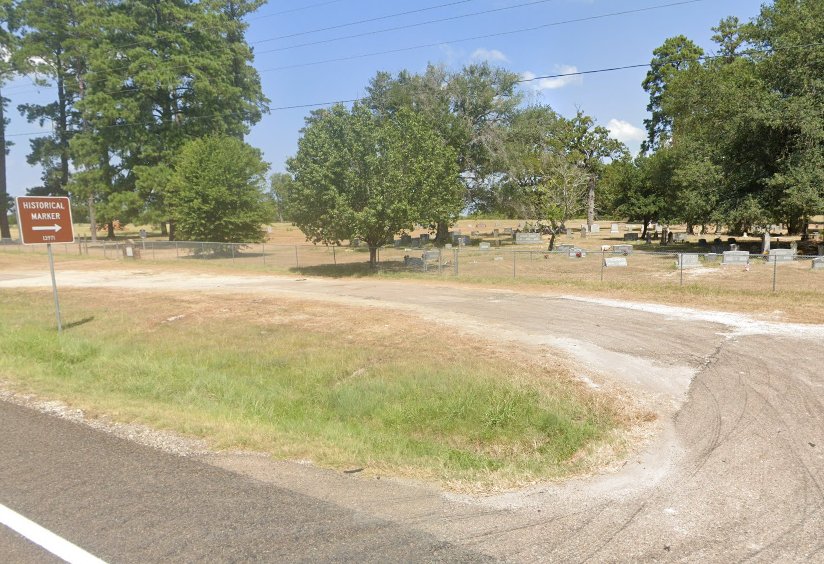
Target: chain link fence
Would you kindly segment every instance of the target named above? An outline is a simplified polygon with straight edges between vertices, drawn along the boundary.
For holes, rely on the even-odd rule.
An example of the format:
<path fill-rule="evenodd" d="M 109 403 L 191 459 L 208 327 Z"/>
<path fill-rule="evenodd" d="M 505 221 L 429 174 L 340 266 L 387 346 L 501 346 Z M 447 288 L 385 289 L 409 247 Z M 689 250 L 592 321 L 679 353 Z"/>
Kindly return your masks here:
<path fill-rule="evenodd" d="M 629 245 L 614 245 L 594 250 L 575 245 L 562 245 L 552 251 L 535 247 L 497 246 L 485 245 L 440 248 L 382 247 L 377 250 L 377 268 L 380 272 L 426 277 L 453 277 L 483 281 L 499 281 L 507 279 L 526 279 L 565 283 L 589 284 L 595 282 L 632 285 L 639 282 L 668 286 L 708 286 L 731 290 L 824 292 L 824 256 L 800 256 L 788 249 L 773 250 L 770 255 L 751 254 L 745 251 L 686 253 L 645 251 Z M 188 261 L 240 268 L 320 275 L 342 276 L 369 273 L 369 249 L 364 246 L 281 245 L 268 243 L 237 244 L 179 241 L 136 240 L 132 242 L 78 240 L 74 244 L 53 244 L 55 254 L 125 261 Z M 7 241 L 0 250 L 9 253 L 45 253 L 43 246 L 24 246 Z"/>

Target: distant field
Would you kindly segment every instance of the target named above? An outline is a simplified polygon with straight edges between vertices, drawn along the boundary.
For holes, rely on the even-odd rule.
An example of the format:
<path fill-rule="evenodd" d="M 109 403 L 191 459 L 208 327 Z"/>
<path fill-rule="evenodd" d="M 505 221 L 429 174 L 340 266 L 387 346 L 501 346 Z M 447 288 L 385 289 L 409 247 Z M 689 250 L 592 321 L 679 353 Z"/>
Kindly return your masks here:
<path fill-rule="evenodd" d="M 66 329 L 62 337 L 56 336 L 50 291 L 0 291 L 0 379 L 14 389 L 65 401 L 92 414 L 108 414 L 120 421 L 141 423 L 205 439 L 213 448 L 264 451 L 279 459 L 303 460 L 338 469 L 362 467 L 369 473 L 437 480 L 455 489 L 470 490 L 506 487 L 588 471 L 623 452 L 625 431 L 648 416 L 604 392 L 594 393 L 572 377 L 572 368 L 559 360 L 533 361 L 512 351 L 500 352 L 478 340 L 456 341 L 451 332 L 387 312 L 282 299 L 105 291 L 64 290 L 60 291 Z"/>

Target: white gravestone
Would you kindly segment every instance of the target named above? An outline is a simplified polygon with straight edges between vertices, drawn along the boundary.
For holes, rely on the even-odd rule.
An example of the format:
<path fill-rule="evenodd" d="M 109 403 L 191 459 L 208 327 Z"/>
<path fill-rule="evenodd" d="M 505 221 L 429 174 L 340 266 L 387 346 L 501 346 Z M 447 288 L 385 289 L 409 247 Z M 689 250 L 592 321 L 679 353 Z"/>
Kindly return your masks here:
<path fill-rule="evenodd" d="M 749 264 L 750 255 L 748 251 L 724 251 L 723 256 L 722 265 L 733 264 Z"/>
<path fill-rule="evenodd" d="M 628 265 L 626 257 L 610 257 L 604 259 L 604 266 L 608 268 L 619 267 L 627 267 Z"/>
<path fill-rule="evenodd" d="M 676 267 L 685 269 L 692 268 L 700 267 L 699 254 L 678 254 L 676 262 Z"/>

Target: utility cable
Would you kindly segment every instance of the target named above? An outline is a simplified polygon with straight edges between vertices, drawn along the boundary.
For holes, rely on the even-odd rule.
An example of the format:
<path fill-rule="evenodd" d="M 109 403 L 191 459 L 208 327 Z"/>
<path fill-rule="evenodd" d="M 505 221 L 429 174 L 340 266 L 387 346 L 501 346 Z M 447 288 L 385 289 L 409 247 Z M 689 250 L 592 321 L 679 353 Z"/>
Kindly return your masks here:
<path fill-rule="evenodd" d="M 754 48 L 734 54 L 709 55 L 688 59 L 676 59 L 668 60 L 663 64 L 677 64 L 686 62 L 714 60 L 718 59 L 737 58 L 757 54 L 762 54 L 795 49 L 805 49 L 824 46 L 824 41 L 806 44 L 783 47 Z M 643 63 L 545 75 L 519 79 L 515 83 L 526 83 L 538 80 L 563 78 L 587 75 L 650 67 L 654 62 Z M 269 112 L 326 107 L 365 101 L 366 97 L 311 103 L 307 103 L 269 108 Z M 95 131 L 99 131 L 127 127 L 142 127 L 164 125 L 168 125 L 173 122 L 153 122 L 125 123 L 95 128 Z M 241 113 L 217 113 L 199 116 L 192 116 L 185 118 L 190 120 L 234 116 L 241 116 Z M 21 137 L 45 134 L 44 131 L 7 134 L 6 137 Z"/>

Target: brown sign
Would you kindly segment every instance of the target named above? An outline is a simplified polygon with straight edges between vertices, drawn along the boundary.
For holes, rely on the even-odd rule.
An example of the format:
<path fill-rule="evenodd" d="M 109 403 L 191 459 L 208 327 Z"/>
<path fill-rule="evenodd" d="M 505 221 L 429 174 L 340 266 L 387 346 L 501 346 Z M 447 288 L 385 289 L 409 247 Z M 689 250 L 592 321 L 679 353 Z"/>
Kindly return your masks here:
<path fill-rule="evenodd" d="M 74 234 L 69 197 L 45 197 L 21 196 L 16 198 L 16 204 L 21 243 L 28 245 L 58 243 L 70 243 L 74 241 Z"/>

